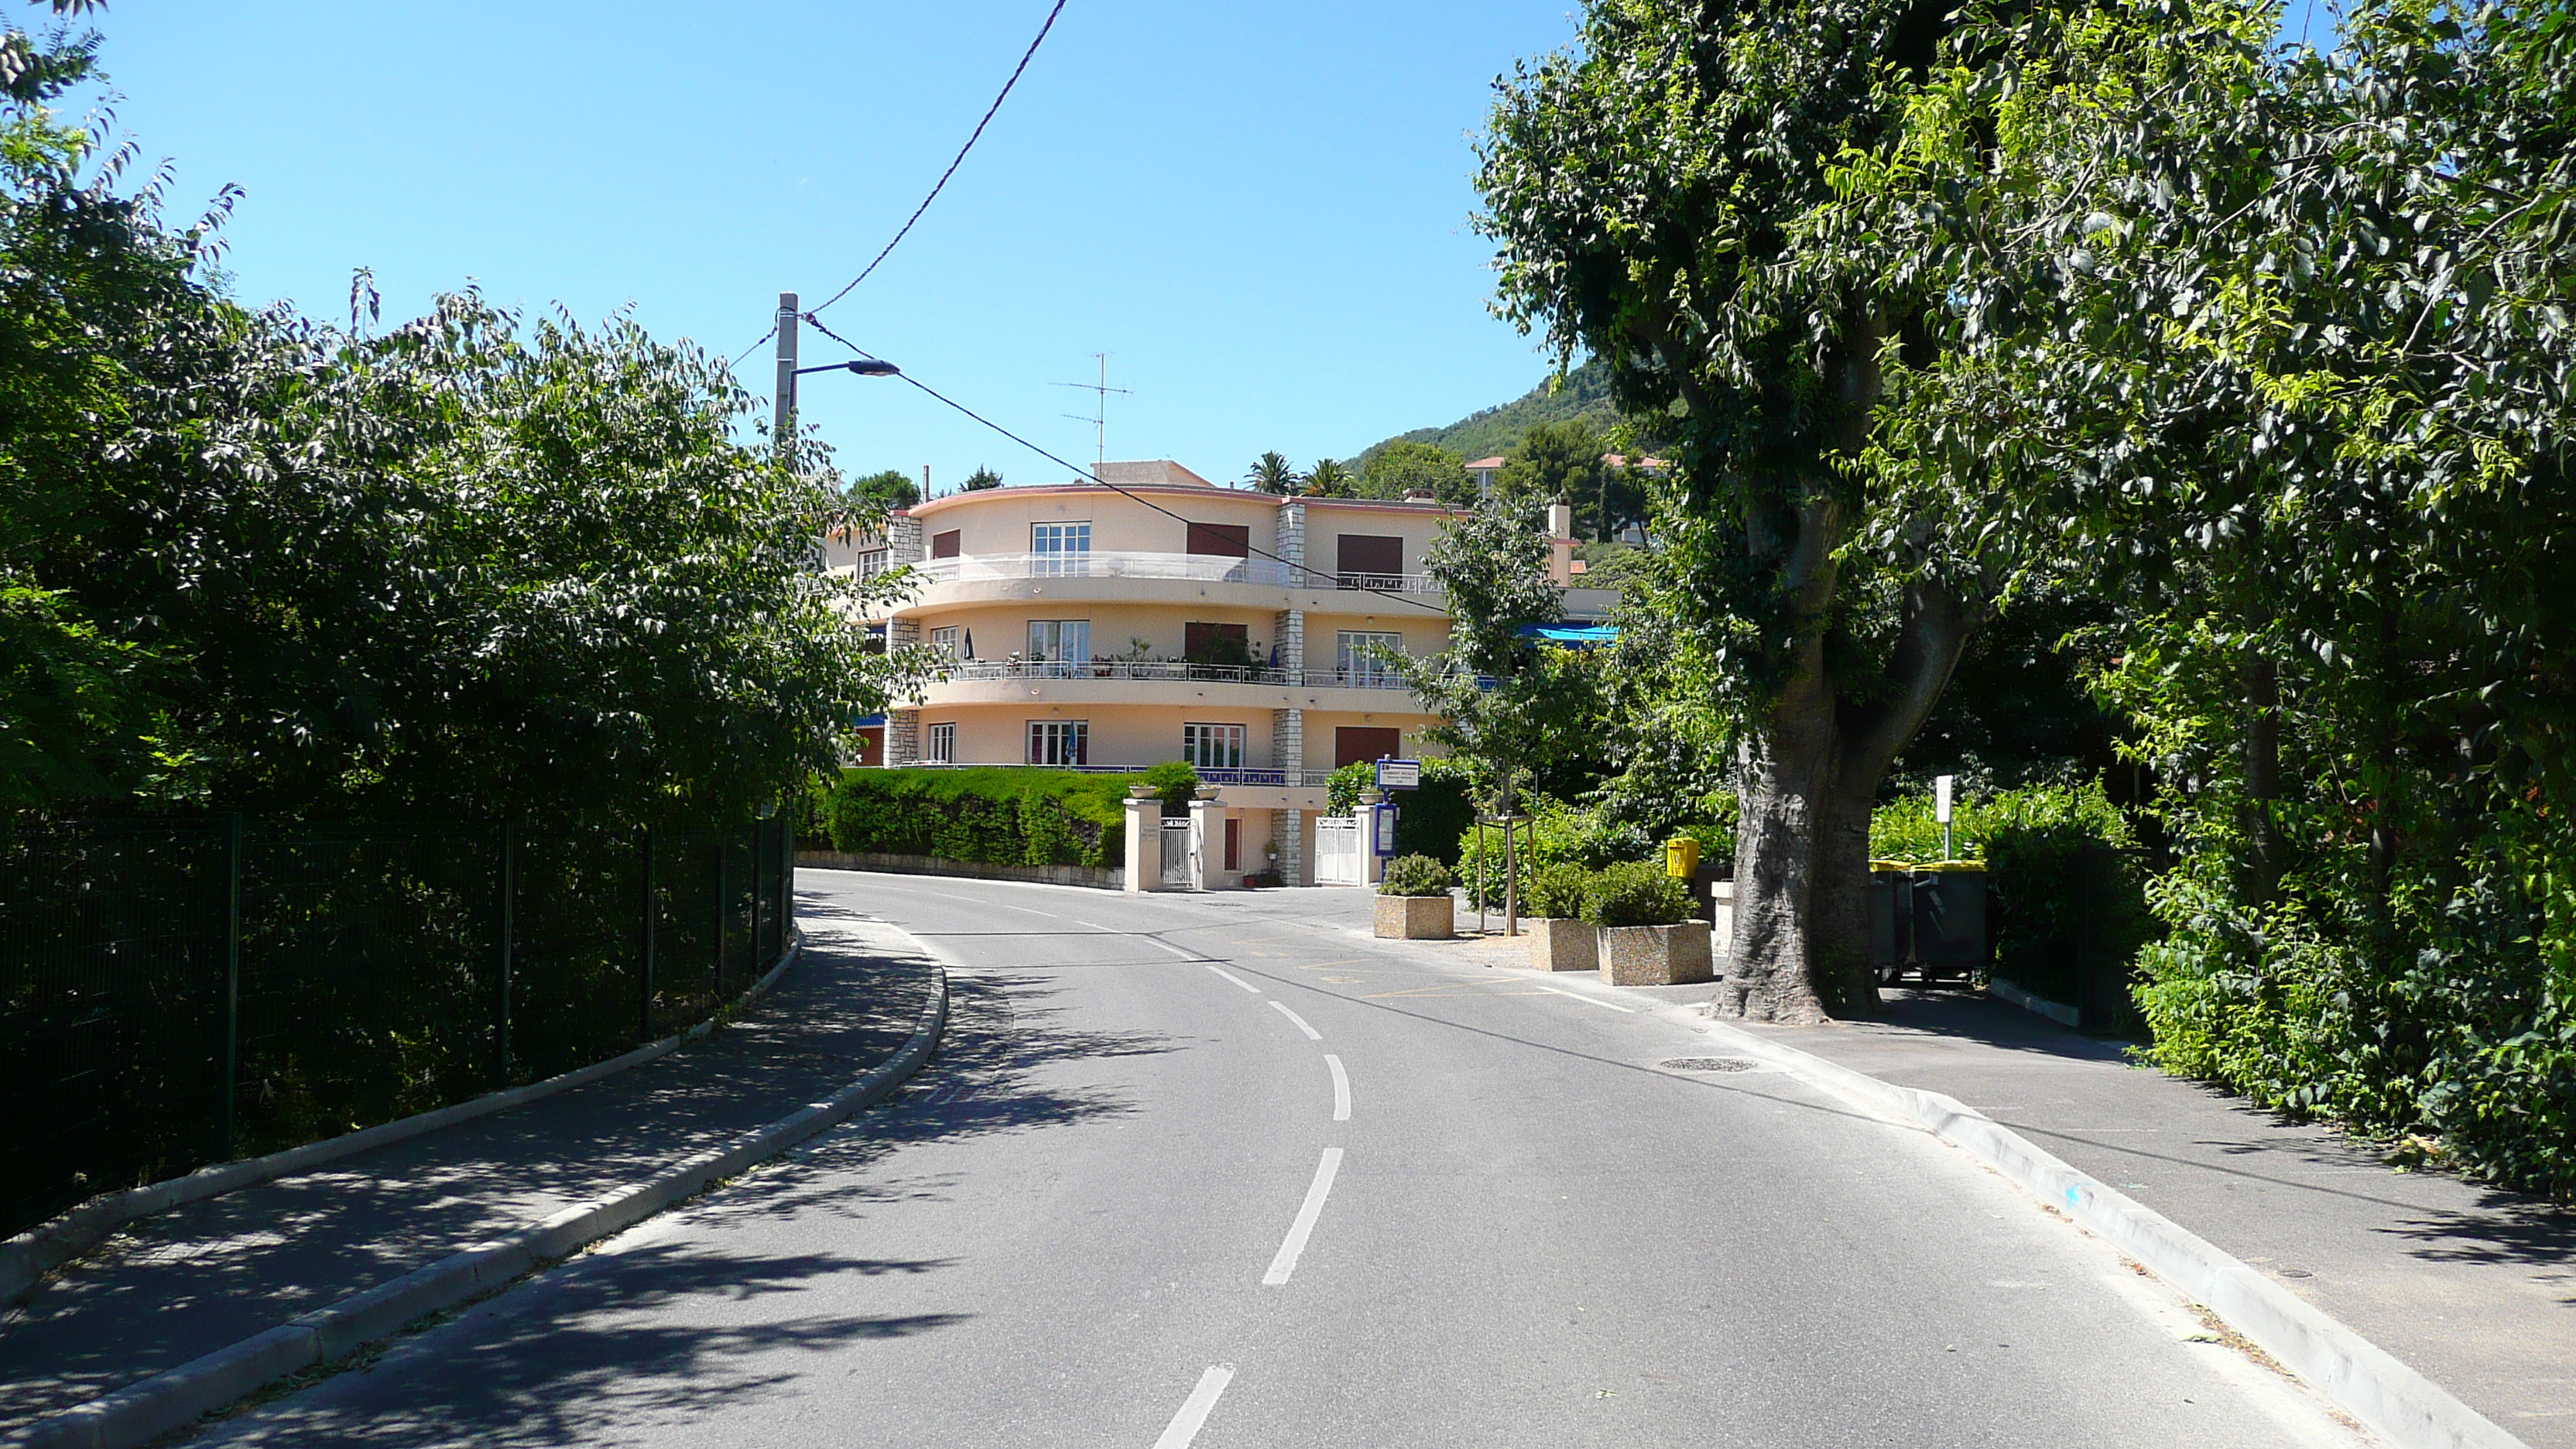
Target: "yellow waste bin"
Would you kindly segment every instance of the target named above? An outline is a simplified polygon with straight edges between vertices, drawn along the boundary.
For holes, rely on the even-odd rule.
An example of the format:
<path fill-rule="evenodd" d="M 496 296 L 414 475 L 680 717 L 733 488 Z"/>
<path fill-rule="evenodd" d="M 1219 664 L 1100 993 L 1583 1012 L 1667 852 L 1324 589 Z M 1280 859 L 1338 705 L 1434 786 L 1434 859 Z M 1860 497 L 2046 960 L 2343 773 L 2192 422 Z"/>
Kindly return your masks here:
<path fill-rule="evenodd" d="M 1699 861 L 1699 843 L 1695 838 L 1684 836 L 1668 840 L 1666 847 L 1666 865 L 1668 875 L 1688 881 L 1695 879 Z"/>

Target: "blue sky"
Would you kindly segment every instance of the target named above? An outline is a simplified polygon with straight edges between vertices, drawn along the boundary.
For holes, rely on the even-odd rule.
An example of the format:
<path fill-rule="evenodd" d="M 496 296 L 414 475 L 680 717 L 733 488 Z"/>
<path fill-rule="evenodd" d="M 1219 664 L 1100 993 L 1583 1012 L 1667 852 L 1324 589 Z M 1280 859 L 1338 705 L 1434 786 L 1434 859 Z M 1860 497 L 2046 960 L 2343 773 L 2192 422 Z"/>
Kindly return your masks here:
<path fill-rule="evenodd" d="M 1571 37 L 1568 0 L 1314 0 L 1264 6 L 1072 0 L 1027 74 L 943 195 L 891 260 L 823 320 L 941 390 L 1077 462 L 1092 457 L 1091 394 L 1051 384 L 1092 380 L 1108 351 L 1110 457 L 1172 457 L 1222 482 L 1270 447 L 1303 464 L 1512 398 L 1544 377 L 1547 359 L 1488 311 L 1490 248 L 1470 231 L 1472 150 L 1496 74 Z M 472 279 L 504 305 L 566 308 L 587 320 L 625 306 L 656 336 L 690 338 L 732 357 L 765 331 L 780 289 L 825 298 L 879 250 L 947 163 L 1035 32 L 1053 0 L 968 0 L 938 5 L 741 0 L 721 6 L 575 0 L 209 4 L 202 0 L 114 0 L 98 15 L 121 126 L 149 160 L 173 164 L 173 211 L 187 217 L 224 182 L 243 186 L 227 257 L 244 301 L 290 300 L 313 316 L 344 317 L 352 268 L 371 267 L 392 317 Z M 985 462 L 1014 482 L 1060 482 L 1065 473 L 893 381 L 826 375 L 806 380 L 803 411 L 852 470 L 930 465 L 943 491 Z M 754 391 L 768 391 L 766 352 L 742 369 Z M 808 361 L 841 355 L 809 332 Z"/>

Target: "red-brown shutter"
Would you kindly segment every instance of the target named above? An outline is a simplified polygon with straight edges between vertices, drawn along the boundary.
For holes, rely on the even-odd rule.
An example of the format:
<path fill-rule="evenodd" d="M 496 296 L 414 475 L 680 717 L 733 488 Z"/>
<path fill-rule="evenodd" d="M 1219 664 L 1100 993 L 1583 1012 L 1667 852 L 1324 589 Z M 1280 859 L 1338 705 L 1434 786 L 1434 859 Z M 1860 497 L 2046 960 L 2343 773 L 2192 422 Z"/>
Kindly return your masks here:
<path fill-rule="evenodd" d="M 1189 554 L 1244 558 L 1249 558 L 1249 526 L 1208 524 L 1192 522 L 1187 525 L 1186 550 Z"/>

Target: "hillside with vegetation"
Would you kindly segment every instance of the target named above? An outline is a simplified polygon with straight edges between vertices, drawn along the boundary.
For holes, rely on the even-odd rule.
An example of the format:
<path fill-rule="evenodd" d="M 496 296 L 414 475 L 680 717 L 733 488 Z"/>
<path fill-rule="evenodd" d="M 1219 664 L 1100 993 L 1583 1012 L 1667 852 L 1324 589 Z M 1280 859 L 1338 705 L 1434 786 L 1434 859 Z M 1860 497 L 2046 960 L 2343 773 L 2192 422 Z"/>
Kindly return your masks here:
<path fill-rule="evenodd" d="M 1363 475 L 1380 452 L 1394 442 L 1426 443 L 1470 460 L 1507 454 L 1532 427 L 1545 423 L 1585 422 L 1597 433 L 1606 434 L 1624 419 L 1610 399 L 1606 374 L 1598 364 L 1588 360 L 1565 375 L 1561 384 L 1545 381 L 1518 399 L 1479 411 L 1449 425 L 1416 429 L 1376 443 L 1350 462 Z"/>

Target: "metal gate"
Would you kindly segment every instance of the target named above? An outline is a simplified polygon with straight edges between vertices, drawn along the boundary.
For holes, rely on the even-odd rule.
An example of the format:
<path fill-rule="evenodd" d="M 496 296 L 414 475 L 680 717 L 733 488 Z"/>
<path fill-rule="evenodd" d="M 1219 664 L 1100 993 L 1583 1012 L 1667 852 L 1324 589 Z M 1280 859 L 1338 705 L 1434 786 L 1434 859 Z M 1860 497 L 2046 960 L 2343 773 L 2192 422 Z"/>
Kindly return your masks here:
<path fill-rule="evenodd" d="M 1160 827 L 1161 851 L 1161 883 L 1166 887 L 1195 887 L 1198 883 L 1192 868 L 1191 823 L 1188 818 L 1169 818 L 1162 821 Z"/>
<path fill-rule="evenodd" d="M 1316 818 L 1317 884 L 1322 885 L 1363 885 L 1367 882 L 1359 822 L 1351 816 L 1327 816 Z"/>

